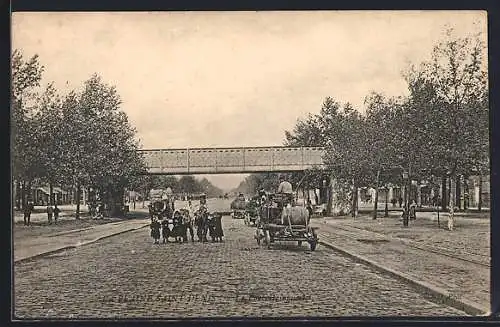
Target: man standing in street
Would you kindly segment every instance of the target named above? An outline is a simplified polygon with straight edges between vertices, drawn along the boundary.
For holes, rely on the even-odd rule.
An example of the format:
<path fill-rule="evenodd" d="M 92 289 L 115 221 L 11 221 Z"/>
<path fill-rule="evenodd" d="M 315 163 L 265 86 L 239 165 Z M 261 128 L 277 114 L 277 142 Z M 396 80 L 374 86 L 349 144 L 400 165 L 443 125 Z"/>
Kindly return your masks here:
<path fill-rule="evenodd" d="M 185 205 L 185 210 L 187 210 L 188 214 L 187 220 L 186 222 L 187 226 L 187 230 L 191 236 L 191 239 L 193 243 L 194 241 L 194 228 L 193 230 L 194 223 L 194 219 L 193 214 L 194 216 L 193 207 L 190 199 L 188 202 L 186 206 Z"/>
<path fill-rule="evenodd" d="M 53 211 L 54 215 L 54 223 L 58 224 L 57 223 L 59 217 L 59 214 L 61 210 L 57 207 L 57 203 L 56 203 Z"/>
<path fill-rule="evenodd" d="M 416 218 L 416 211 L 417 205 L 415 201 L 413 200 L 410 206 L 409 211 L 409 219 L 411 220 L 415 220 Z"/>
<path fill-rule="evenodd" d="M 49 205 L 48 207 L 47 205 L 46 213 L 47 211 L 48 220 L 49 224 L 52 224 L 53 209 L 51 205 Z"/>
<path fill-rule="evenodd" d="M 31 213 L 33 210 L 34 206 L 31 202 L 27 202 L 24 208 L 24 225 L 29 226 L 30 224 L 30 219 Z"/>

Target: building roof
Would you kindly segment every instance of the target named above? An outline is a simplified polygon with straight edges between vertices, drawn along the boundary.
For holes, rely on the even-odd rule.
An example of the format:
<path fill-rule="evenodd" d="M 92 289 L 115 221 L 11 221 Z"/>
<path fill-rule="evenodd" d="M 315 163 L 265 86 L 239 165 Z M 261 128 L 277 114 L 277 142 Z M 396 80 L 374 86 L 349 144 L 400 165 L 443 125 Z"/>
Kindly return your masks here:
<path fill-rule="evenodd" d="M 69 193 L 65 191 L 58 187 L 53 187 L 53 194 L 66 194 Z M 43 193 L 48 195 L 50 194 L 50 190 L 49 187 L 38 187 L 37 190 L 39 190 L 43 192 Z"/>

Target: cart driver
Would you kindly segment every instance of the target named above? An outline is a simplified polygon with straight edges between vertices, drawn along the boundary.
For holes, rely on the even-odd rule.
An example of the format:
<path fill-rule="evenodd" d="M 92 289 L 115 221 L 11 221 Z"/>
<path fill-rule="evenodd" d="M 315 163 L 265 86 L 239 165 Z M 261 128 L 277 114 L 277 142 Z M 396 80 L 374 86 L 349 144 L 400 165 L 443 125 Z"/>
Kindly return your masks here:
<path fill-rule="evenodd" d="M 287 181 L 283 175 L 282 174 L 279 178 L 280 183 L 278 188 L 277 193 L 282 194 L 286 194 L 287 201 L 287 205 L 289 202 L 291 205 L 293 198 L 293 189 L 291 183 Z"/>

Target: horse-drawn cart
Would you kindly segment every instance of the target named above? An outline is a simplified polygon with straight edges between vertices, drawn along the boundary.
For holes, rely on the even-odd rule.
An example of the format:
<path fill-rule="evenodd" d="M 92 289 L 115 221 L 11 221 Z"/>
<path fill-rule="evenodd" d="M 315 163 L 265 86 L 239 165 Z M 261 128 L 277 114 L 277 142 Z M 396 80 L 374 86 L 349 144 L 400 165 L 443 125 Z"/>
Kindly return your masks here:
<path fill-rule="evenodd" d="M 246 201 L 244 195 L 240 193 L 238 197 L 234 200 L 231 203 L 230 207 L 231 211 L 231 215 L 233 219 L 244 219 L 246 214 Z"/>
<path fill-rule="evenodd" d="M 256 226 L 259 219 L 259 216 L 260 202 L 258 197 L 254 197 L 254 198 L 250 200 L 246 206 L 245 213 L 245 225 L 252 226 L 252 225 Z"/>
<path fill-rule="evenodd" d="M 318 242 L 317 227 L 310 227 L 310 216 L 308 210 L 304 207 L 290 205 L 291 201 L 286 194 L 275 194 L 270 196 L 265 204 L 261 205 L 260 216 L 255 235 L 258 245 L 262 244 L 270 248 L 272 243 L 279 241 L 295 241 L 300 247 L 304 241 L 309 243 L 311 251 L 315 250 Z"/>
<path fill-rule="evenodd" d="M 165 218 L 172 218 L 174 210 L 174 198 L 171 190 L 168 187 L 166 191 L 162 189 L 154 189 L 150 190 L 149 197 L 150 202 L 149 206 L 149 212 L 151 219 L 155 218 L 159 220 L 163 220 Z"/>

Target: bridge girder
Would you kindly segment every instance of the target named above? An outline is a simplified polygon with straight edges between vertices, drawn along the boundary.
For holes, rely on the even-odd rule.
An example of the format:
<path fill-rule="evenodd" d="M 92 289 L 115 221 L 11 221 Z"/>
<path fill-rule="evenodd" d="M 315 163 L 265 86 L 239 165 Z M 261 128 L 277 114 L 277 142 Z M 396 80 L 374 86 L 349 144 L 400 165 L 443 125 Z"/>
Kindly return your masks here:
<path fill-rule="evenodd" d="M 144 155 L 149 174 L 156 175 L 214 174 L 256 173 L 261 172 L 284 172 L 301 171 L 315 167 L 320 168 L 325 168 L 323 161 L 324 147 L 275 147 L 253 147 L 209 148 L 162 149 L 144 150 L 139 151 Z"/>

